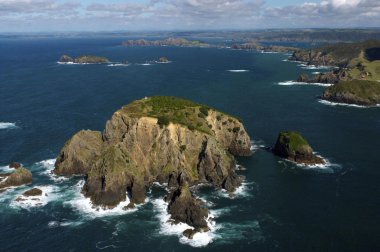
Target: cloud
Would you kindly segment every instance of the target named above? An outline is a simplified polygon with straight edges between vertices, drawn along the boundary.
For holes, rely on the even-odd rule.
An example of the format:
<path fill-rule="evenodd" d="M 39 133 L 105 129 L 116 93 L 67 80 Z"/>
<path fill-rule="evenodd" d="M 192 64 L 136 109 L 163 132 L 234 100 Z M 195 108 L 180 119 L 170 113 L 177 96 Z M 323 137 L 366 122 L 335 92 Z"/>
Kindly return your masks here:
<path fill-rule="evenodd" d="M 28 29 L 32 28 L 36 30 L 50 29 L 77 30 L 137 30 L 141 29 L 158 30 L 183 29 L 222 29 L 226 28 L 247 29 L 258 28 L 327 27 L 380 26 L 380 0 L 311 0 L 300 4 L 278 7 L 268 4 L 263 0 L 158 0 L 136 1 L 128 0 L 116 2 L 111 2 L 92 0 L 90 4 L 78 4 L 79 1 L 59 0 L 0 0 L 0 30 L 12 29 L 13 24 L 18 23 L 17 29 Z"/>

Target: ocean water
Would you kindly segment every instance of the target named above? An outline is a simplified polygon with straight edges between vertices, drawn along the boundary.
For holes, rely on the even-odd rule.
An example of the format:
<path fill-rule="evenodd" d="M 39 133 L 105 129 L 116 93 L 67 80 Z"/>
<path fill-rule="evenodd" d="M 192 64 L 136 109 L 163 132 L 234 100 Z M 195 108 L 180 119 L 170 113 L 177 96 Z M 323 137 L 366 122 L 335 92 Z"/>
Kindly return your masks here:
<path fill-rule="evenodd" d="M 315 69 L 305 69 L 298 63 L 284 61 L 288 56 L 284 54 L 272 54 L 224 49 L 154 47 L 130 48 L 118 46 L 125 38 L 81 38 L 16 38 L 0 39 L 0 172 L 9 172 L 8 163 L 17 161 L 30 168 L 34 177 L 34 185 L 11 189 L 0 195 L 0 238 L 2 251 L 126 251 L 196 251 L 380 251 L 380 246 L 380 144 L 380 108 L 365 108 L 322 103 L 317 99 L 325 87 L 291 82 L 302 72 L 314 73 Z M 168 225 L 163 198 L 166 192 L 162 186 L 156 185 L 148 193 L 148 200 L 133 211 L 122 211 L 120 207 L 112 211 L 91 208 L 90 202 L 80 195 L 81 178 L 65 179 L 51 175 L 55 158 L 66 141 L 76 132 L 82 129 L 102 130 L 114 111 L 133 100 L 152 95 L 173 95 L 204 103 L 242 118 L 254 144 L 254 156 L 237 159 L 240 166 L 238 173 L 246 176 L 246 182 L 231 199 L 225 192 L 202 186 L 194 188 L 197 195 L 206 201 L 214 218 L 210 223 L 212 231 L 198 235 L 191 242 L 180 234 L 187 227 L 181 224 L 174 226 Z M 319 154 L 330 162 L 325 167 L 304 167 L 282 160 L 264 149 L 275 144 L 278 132 L 285 129 L 300 130 Z M 74 56 L 92 54 L 109 57 L 115 65 L 61 65 L 56 62 L 63 53 Z M 40 187 L 45 194 L 35 200 L 15 201 L 23 192 L 32 187 Z M 145 64 L 162 56 L 169 58 L 170 64 Z M 118 65 L 127 59 L 130 65 Z"/>

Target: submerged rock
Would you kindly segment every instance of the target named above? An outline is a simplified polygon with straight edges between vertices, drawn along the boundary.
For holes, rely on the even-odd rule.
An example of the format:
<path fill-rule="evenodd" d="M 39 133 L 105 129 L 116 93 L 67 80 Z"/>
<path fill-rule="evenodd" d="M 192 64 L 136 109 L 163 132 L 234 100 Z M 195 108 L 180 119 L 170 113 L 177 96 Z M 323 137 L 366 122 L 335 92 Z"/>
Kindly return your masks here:
<path fill-rule="evenodd" d="M 65 145 L 56 161 L 54 172 L 59 175 L 85 175 L 86 181 L 83 190 L 84 195 L 91 198 L 93 204 L 114 207 L 128 196 L 134 204 L 144 203 L 146 187 L 154 182 L 167 183 L 172 187 L 176 187 L 183 182 L 194 184 L 209 182 L 216 187 L 232 191 L 241 184 L 242 178 L 235 173 L 235 160 L 233 155 L 242 156 L 250 155 L 250 139 L 241 122 L 235 118 L 203 105 L 186 100 L 173 97 L 158 96 L 143 99 L 134 102 L 117 111 L 107 123 L 103 133 L 91 131 L 81 131 L 76 134 Z"/>
<path fill-rule="evenodd" d="M 191 193 L 189 189 L 189 185 L 185 182 L 176 190 L 170 194 L 167 198 L 169 202 L 168 209 L 169 214 L 171 214 L 171 218 L 176 221 L 186 223 L 191 226 L 197 229 L 203 229 L 208 228 L 206 220 L 208 216 L 208 212 L 207 208 L 203 206 L 205 204 L 200 200 L 195 198 Z"/>
<path fill-rule="evenodd" d="M 292 131 L 283 131 L 279 133 L 277 141 L 273 150 L 274 154 L 287 159 L 298 163 L 309 164 L 311 165 L 316 164 L 325 164 L 324 160 L 320 157 L 316 156 L 313 152 L 313 150 L 306 140 L 302 137 L 300 133 Z"/>
<path fill-rule="evenodd" d="M 5 177 L 0 183 L 0 189 L 1 189 L 14 186 L 19 186 L 32 183 L 32 173 L 27 169 L 23 167 L 19 167 L 15 172 L 8 174 L 2 174 L 3 176 L 1 177 Z"/>

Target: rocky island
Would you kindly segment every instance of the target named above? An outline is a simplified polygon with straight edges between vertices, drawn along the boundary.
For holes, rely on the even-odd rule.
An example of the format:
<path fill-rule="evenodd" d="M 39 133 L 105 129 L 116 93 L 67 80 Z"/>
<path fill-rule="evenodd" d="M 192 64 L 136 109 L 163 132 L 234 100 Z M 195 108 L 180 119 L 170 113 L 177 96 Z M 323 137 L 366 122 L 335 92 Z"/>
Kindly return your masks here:
<path fill-rule="evenodd" d="M 113 208 L 128 196 L 130 200 L 130 207 L 144 202 L 146 189 L 156 181 L 178 191 L 167 197 L 169 204 L 169 211 L 174 219 L 178 221 L 183 221 L 196 228 L 205 228 L 203 220 L 206 213 L 188 190 L 188 186 L 204 183 L 232 192 L 242 183 L 243 177 L 235 173 L 235 156 L 246 156 L 251 155 L 251 146 L 250 139 L 242 123 L 236 118 L 201 104 L 174 97 L 158 96 L 135 101 L 115 112 L 112 117 L 107 123 L 103 132 L 84 130 L 77 133 L 66 143 L 56 161 L 54 174 L 66 176 L 81 175 L 85 177 L 85 183 L 82 191 L 85 196 L 90 198 L 93 204 L 107 208 Z"/>
<path fill-rule="evenodd" d="M 192 41 L 182 38 L 166 38 L 168 39 L 160 40 L 147 40 L 143 39 L 135 40 L 130 40 L 122 42 L 123 47 L 124 46 L 164 46 L 183 47 L 211 47 L 211 45 L 204 42 L 198 41 L 196 40 Z"/>
<path fill-rule="evenodd" d="M 71 56 L 66 55 L 62 55 L 58 62 L 62 63 L 66 63 L 85 64 L 97 64 L 108 63 L 110 62 L 107 58 L 103 57 L 96 56 L 90 55 L 84 55 L 76 58 L 72 58 Z"/>
<path fill-rule="evenodd" d="M 305 164 L 310 165 L 320 164 L 324 164 L 326 162 L 322 158 L 314 154 L 313 150 L 309 144 L 306 140 L 300 133 L 293 131 L 284 131 L 280 132 L 276 143 L 273 149 L 273 153 L 281 157 L 297 163 Z"/>
<path fill-rule="evenodd" d="M 0 174 L 0 191 L 6 190 L 7 188 L 11 187 L 15 187 L 32 183 L 32 173 L 27 169 L 23 167 L 20 166 L 19 165 L 13 173 L 6 173 Z"/>

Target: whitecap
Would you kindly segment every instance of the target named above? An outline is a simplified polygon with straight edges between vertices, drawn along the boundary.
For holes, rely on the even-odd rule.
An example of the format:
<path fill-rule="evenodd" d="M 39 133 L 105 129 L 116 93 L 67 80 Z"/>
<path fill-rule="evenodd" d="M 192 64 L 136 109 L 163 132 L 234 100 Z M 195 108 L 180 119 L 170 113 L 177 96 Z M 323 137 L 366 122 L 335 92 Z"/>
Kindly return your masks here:
<path fill-rule="evenodd" d="M 134 208 L 125 210 L 126 209 L 122 209 L 127 206 L 130 202 L 130 201 L 127 195 L 125 201 L 120 202 L 117 206 L 111 209 L 108 209 L 100 206 L 96 206 L 91 202 L 90 198 L 86 198 L 81 192 L 85 181 L 79 181 L 74 187 L 75 192 L 73 197 L 75 198 L 64 203 L 67 204 L 78 211 L 85 214 L 89 217 L 94 218 L 98 217 L 122 215 L 128 213 L 135 212 L 140 205 L 138 205 Z M 149 200 L 147 197 L 145 204 Z"/>
<path fill-rule="evenodd" d="M 227 190 L 223 189 L 219 190 L 219 189 L 216 191 L 217 195 L 224 198 L 235 199 L 240 198 L 244 198 L 251 197 L 252 195 L 252 191 L 255 185 L 255 183 L 253 182 L 243 182 L 240 186 L 236 188 L 234 192 L 228 192 Z"/>
<path fill-rule="evenodd" d="M 63 227 L 70 226 L 78 226 L 84 223 L 82 222 L 84 221 L 72 221 L 65 220 L 61 221 L 49 221 L 48 223 L 48 227 L 51 228 Z"/>
<path fill-rule="evenodd" d="M 59 196 L 58 191 L 59 193 L 59 188 L 55 186 L 37 186 L 36 188 L 40 189 L 42 191 L 42 195 L 36 196 L 29 196 L 19 195 L 11 202 L 10 206 L 14 208 L 19 208 L 28 209 L 37 207 L 41 207 L 46 205 L 50 202 L 56 200 Z"/>
<path fill-rule="evenodd" d="M 249 72 L 249 70 L 241 69 L 234 69 L 236 70 L 233 69 L 231 70 L 227 70 L 228 72 L 239 73 L 245 72 Z"/>
<path fill-rule="evenodd" d="M 321 72 L 312 72 L 313 75 L 317 75 L 321 74 Z"/>
<path fill-rule="evenodd" d="M 130 66 L 130 64 L 116 63 L 112 63 L 107 65 L 109 67 L 123 67 Z"/>
<path fill-rule="evenodd" d="M 266 147 L 263 141 L 261 140 L 253 140 L 252 139 L 251 144 L 250 150 L 253 152 L 257 151 L 257 150 L 266 148 Z"/>
<path fill-rule="evenodd" d="M 60 182 L 67 181 L 69 178 L 61 176 L 57 176 L 57 175 L 53 173 L 55 163 L 56 159 L 48 159 L 35 163 L 38 165 L 42 167 L 43 169 L 40 173 L 41 175 L 45 175 L 49 177 L 52 180 L 56 182 Z"/>
<path fill-rule="evenodd" d="M 341 165 L 337 164 L 338 163 L 333 163 L 328 159 L 319 155 L 315 152 L 313 154 L 320 158 L 325 162 L 322 164 L 309 164 L 299 163 L 286 159 L 281 160 L 283 161 L 279 161 L 279 163 L 283 163 L 288 162 L 286 163 L 291 163 L 297 167 L 298 168 L 304 170 L 312 170 L 323 173 L 335 173 L 336 171 L 341 169 Z"/>
<path fill-rule="evenodd" d="M 147 66 L 151 66 L 153 64 L 149 63 L 141 63 L 143 64 L 138 64 L 136 65 Z"/>
<path fill-rule="evenodd" d="M 278 54 L 279 52 L 272 51 L 268 51 L 260 50 L 260 53 L 265 54 Z"/>
<path fill-rule="evenodd" d="M 278 82 L 277 84 L 282 86 L 286 86 L 301 85 L 310 85 L 319 86 L 328 87 L 333 85 L 334 84 L 322 83 L 309 83 L 305 82 L 289 81 L 285 81 L 283 82 Z"/>
<path fill-rule="evenodd" d="M 15 169 L 8 166 L 1 166 L 0 168 L 0 172 L 6 173 L 10 173 L 15 171 Z"/>
<path fill-rule="evenodd" d="M 152 201 L 155 211 L 157 211 L 157 217 L 160 221 L 160 226 L 159 233 L 163 235 L 174 235 L 179 237 L 179 241 L 183 244 L 189 245 L 193 247 L 204 247 L 213 242 L 219 236 L 215 233 L 221 226 L 217 226 L 214 220 L 215 216 L 213 215 L 213 211 L 210 211 L 207 221 L 210 231 L 201 233 L 196 233 L 193 237 L 193 239 L 189 239 L 183 235 L 183 232 L 188 229 L 192 229 L 192 227 L 185 223 L 181 223 L 175 224 L 170 221 L 170 215 L 167 211 L 168 204 L 162 199 L 156 199 Z"/>
<path fill-rule="evenodd" d="M 367 108 L 380 107 L 380 104 L 378 104 L 375 106 L 367 106 L 354 104 L 342 103 L 327 101 L 328 100 L 319 99 L 318 102 L 325 105 L 334 106 L 344 106 L 348 107 L 363 108 Z"/>
<path fill-rule="evenodd" d="M 0 122 L 0 129 L 10 129 L 17 128 L 17 127 L 15 123 L 5 122 Z"/>

